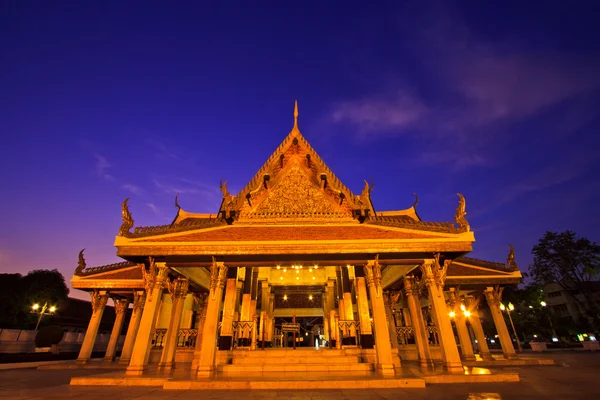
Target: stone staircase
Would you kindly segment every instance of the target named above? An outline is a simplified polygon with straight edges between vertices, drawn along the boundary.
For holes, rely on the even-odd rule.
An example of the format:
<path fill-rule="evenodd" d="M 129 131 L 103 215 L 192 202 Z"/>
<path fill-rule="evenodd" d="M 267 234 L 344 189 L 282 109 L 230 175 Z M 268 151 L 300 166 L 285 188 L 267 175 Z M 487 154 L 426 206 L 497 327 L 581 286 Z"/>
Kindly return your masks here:
<path fill-rule="evenodd" d="M 300 349 L 279 349 L 219 351 L 217 363 L 217 373 L 223 376 L 276 375 L 310 374 L 327 375 L 356 375 L 363 376 L 372 374 L 374 369 L 372 350 L 350 349 Z"/>

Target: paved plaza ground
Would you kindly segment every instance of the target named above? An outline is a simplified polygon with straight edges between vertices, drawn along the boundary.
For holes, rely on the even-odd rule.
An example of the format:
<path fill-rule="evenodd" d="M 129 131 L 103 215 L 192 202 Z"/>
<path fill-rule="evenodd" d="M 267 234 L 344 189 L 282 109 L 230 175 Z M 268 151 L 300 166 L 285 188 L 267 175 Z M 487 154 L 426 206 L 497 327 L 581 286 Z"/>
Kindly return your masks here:
<path fill-rule="evenodd" d="M 166 391 L 157 388 L 131 387 L 109 387 L 69 386 L 71 376 L 83 376 L 106 372 L 106 370 L 48 370 L 26 369 L 0 371 L 0 399 L 100 399 L 104 400 L 115 399 L 125 400 L 132 399 L 218 399 L 222 400 L 277 399 L 410 399 L 549 399 L 600 399 L 600 354 L 578 352 L 562 353 L 545 354 L 540 357 L 553 358 L 556 362 L 557 366 L 537 366 L 507 367 L 502 370 L 518 372 L 521 378 L 521 383 L 506 383 L 431 385 L 423 389 L 325 390 L 232 391 Z"/>

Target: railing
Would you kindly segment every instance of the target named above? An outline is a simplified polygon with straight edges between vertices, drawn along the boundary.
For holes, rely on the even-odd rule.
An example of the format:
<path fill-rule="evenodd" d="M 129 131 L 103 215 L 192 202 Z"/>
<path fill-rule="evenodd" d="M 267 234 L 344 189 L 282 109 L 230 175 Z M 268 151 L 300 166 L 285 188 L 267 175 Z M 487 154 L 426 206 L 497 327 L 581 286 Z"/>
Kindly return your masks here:
<path fill-rule="evenodd" d="M 181 348 L 195 348 L 196 342 L 198 335 L 198 329 L 179 329 L 176 341 L 176 347 Z M 153 331 L 152 342 L 152 348 L 163 348 L 166 340 L 166 335 L 168 330 L 164 328 L 160 328 Z"/>
<path fill-rule="evenodd" d="M 251 339 L 251 348 L 254 349 L 256 348 L 256 321 L 233 321 L 233 339 L 234 343 L 238 343 L 238 339 Z"/>
<path fill-rule="evenodd" d="M 400 327 L 396 327 L 396 334 L 398 338 L 399 343 L 403 345 L 408 344 L 409 339 L 414 337 L 414 328 L 411 326 L 402 326 Z"/>
<path fill-rule="evenodd" d="M 157 348 L 162 348 L 166 337 L 167 329 L 163 328 L 158 328 L 160 329 L 156 329 L 153 331 L 152 342 L 152 347 Z"/>
<path fill-rule="evenodd" d="M 430 340 L 431 345 L 435 346 L 439 346 L 440 345 L 437 326 L 430 325 L 426 327 L 426 332 L 428 333 Z"/>
<path fill-rule="evenodd" d="M 177 348 L 195 348 L 198 335 L 198 329 L 179 329 L 177 339 Z"/>
<path fill-rule="evenodd" d="M 360 346 L 360 322 L 352 320 L 339 320 L 338 323 L 339 340 L 340 342 L 344 339 L 349 337 L 356 338 L 356 344 Z"/>

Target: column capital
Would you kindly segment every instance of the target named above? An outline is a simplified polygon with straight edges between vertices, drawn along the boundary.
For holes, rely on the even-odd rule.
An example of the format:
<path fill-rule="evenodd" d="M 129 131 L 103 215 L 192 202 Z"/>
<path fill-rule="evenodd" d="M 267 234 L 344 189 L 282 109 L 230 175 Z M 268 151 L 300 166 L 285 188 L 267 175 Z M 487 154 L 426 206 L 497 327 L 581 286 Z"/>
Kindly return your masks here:
<path fill-rule="evenodd" d="M 135 291 L 134 293 L 133 306 L 133 311 L 135 312 L 140 310 L 143 309 L 146 298 L 146 295 L 144 291 Z"/>
<path fill-rule="evenodd" d="M 154 257 L 149 257 L 149 266 L 147 271 L 145 265 L 141 264 L 142 266 L 143 278 L 147 296 L 147 297 L 151 299 L 154 289 L 159 289 L 163 288 L 163 287 L 168 275 L 168 268 L 165 262 L 155 262 Z"/>
<path fill-rule="evenodd" d="M 378 261 L 378 254 L 374 260 L 369 260 L 364 267 L 365 277 L 366 277 L 367 285 L 371 288 L 375 288 L 376 290 L 377 297 L 379 297 L 381 293 L 381 266 Z"/>
<path fill-rule="evenodd" d="M 208 293 L 195 293 L 194 292 L 193 297 L 194 305 L 193 303 L 194 311 L 199 314 L 202 310 L 207 304 L 208 297 Z"/>
<path fill-rule="evenodd" d="M 179 299 L 183 298 L 188 294 L 189 282 L 188 278 L 179 277 L 172 281 L 166 280 L 166 286 L 172 299 Z"/>
<path fill-rule="evenodd" d="M 504 287 L 497 286 L 493 287 L 487 287 L 485 291 L 484 290 L 484 294 L 489 305 L 497 305 L 501 302 L 502 298 L 502 294 L 504 289 Z"/>
<path fill-rule="evenodd" d="M 210 288 L 211 298 L 214 299 L 215 297 L 215 292 L 217 288 L 223 289 L 225 284 L 227 273 L 228 268 L 224 264 L 223 262 L 217 262 L 215 257 L 213 255 L 212 260 L 210 280 Z"/>
<path fill-rule="evenodd" d="M 115 310 L 116 315 L 122 315 L 127 309 L 129 305 L 129 300 L 127 299 L 113 299 Z"/>
<path fill-rule="evenodd" d="M 393 308 L 393 307 L 398 301 L 401 294 L 401 292 L 399 291 L 393 291 L 389 290 L 384 292 L 384 305 L 387 307 Z"/>
<path fill-rule="evenodd" d="M 101 291 L 95 290 L 94 291 L 90 293 L 91 298 L 91 302 L 93 313 L 97 312 L 95 311 L 103 310 L 105 307 L 109 297 L 109 293 L 105 291 Z"/>
<path fill-rule="evenodd" d="M 410 297 L 414 297 L 413 296 L 418 298 L 420 293 L 421 287 L 422 286 L 415 276 L 411 275 L 408 275 L 404 277 L 404 286 L 405 294 Z"/>
<path fill-rule="evenodd" d="M 435 284 L 439 288 L 440 292 L 443 291 L 445 283 L 448 266 L 449 266 L 452 260 L 444 260 L 443 265 L 440 264 L 440 253 L 435 253 L 433 259 L 429 259 L 425 260 L 423 264 L 419 265 L 422 273 L 423 279 L 428 288 Z"/>

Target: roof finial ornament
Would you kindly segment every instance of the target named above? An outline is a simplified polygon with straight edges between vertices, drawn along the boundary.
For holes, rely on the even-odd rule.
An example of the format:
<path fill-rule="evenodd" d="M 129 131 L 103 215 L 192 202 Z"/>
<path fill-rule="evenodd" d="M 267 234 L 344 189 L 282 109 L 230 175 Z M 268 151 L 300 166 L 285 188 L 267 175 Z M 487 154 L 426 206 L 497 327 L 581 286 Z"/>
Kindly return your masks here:
<path fill-rule="evenodd" d="M 123 222 L 119 230 L 119 236 L 126 236 L 131 233 L 129 231 L 134 225 L 134 221 L 130 212 L 128 208 L 128 204 L 129 198 L 128 198 L 123 201 L 122 206 L 122 218 Z"/>
<path fill-rule="evenodd" d="M 455 216 L 455 221 L 459 226 L 460 230 L 463 232 L 469 232 L 470 228 L 469 224 L 465 217 L 467 213 L 466 212 L 466 203 L 465 199 L 463 195 L 459 193 L 456 194 L 459 196 L 459 201 Z"/>
<path fill-rule="evenodd" d="M 295 100 L 294 113 L 294 123 L 293 130 L 299 130 L 298 125 L 298 114 L 299 116 L 298 109 L 298 102 L 299 101 Z"/>
<path fill-rule="evenodd" d="M 508 257 L 507 258 L 507 265 L 511 270 L 515 271 L 519 268 L 518 267 L 515 261 L 515 254 L 514 247 L 510 244 L 509 243 L 509 248 L 510 248 Z"/>
<path fill-rule="evenodd" d="M 177 193 L 175 199 L 175 207 L 178 208 L 179 211 L 181 208 L 178 202 L 178 199 L 179 193 Z"/>
<path fill-rule="evenodd" d="M 83 272 L 86 267 L 86 264 L 83 252 L 84 254 L 85 249 L 82 249 L 79 253 L 78 265 L 75 271 L 74 275 L 79 275 Z"/>
<path fill-rule="evenodd" d="M 418 196 L 416 192 L 412 193 L 414 194 L 415 200 L 412 206 L 414 209 L 419 203 Z"/>

